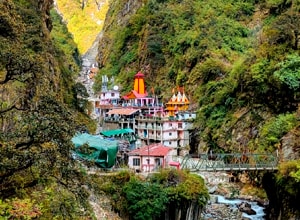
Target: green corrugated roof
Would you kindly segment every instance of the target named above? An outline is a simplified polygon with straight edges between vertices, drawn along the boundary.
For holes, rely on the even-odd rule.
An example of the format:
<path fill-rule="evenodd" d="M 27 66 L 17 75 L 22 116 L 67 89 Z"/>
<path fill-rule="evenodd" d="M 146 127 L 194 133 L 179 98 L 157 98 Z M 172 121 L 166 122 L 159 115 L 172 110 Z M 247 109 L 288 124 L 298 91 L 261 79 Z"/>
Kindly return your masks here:
<path fill-rule="evenodd" d="M 131 129 L 127 128 L 125 129 L 109 130 L 100 132 L 100 134 L 101 134 L 107 137 L 111 137 L 111 136 L 123 134 L 133 133 L 135 132 Z"/>
<path fill-rule="evenodd" d="M 72 141 L 76 147 L 82 146 L 83 144 L 87 144 L 91 147 L 92 147 L 96 149 L 100 149 L 108 147 L 115 147 L 119 144 L 117 143 L 119 142 L 115 141 L 104 139 L 100 136 L 96 135 L 92 135 L 85 133 L 77 135 L 76 136 L 72 138 Z"/>
<path fill-rule="evenodd" d="M 72 138 L 72 141 L 75 146 L 75 153 L 80 157 L 86 160 L 95 162 L 98 165 L 103 168 L 110 168 L 114 166 L 118 150 L 118 141 L 108 140 L 98 135 L 92 135 L 84 133 L 85 134 L 79 134 Z M 87 151 L 80 149 L 82 145 L 87 144 L 91 150 L 92 151 Z"/>

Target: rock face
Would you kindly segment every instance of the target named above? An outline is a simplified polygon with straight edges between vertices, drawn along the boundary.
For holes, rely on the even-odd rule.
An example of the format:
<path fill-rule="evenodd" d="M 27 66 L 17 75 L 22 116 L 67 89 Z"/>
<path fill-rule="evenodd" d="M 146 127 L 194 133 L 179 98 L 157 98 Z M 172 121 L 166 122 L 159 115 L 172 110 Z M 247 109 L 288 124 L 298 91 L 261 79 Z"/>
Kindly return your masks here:
<path fill-rule="evenodd" d="M 290 193 L 285 191 L 279 184 L 275 173 L 268 173 L 263 177 L 263 182 L 264 188 L 268 196 L 269 201 L 269 205 L 267 209 L 268 217 L 270 219 L 295 219 L 299 218 L 299 212 L 300 214 L 299 206 L 294 204 L 299 204 L 299 200 L 297 195 L 295 193 L 291 195 Z M 298 126 L 288 133 L 282 137 L 280 143 L 279 147 L 280 151 L 280 162 L 286 162 L 292 160 L 300 160 L 300 127 Z M 288 180 L 288 176 L 285 181 L 289 184 L 287 185 L 290 190 L 294 190 L 298 187 L 292 184 L 292 180 Z M 299 119 L 299 109 L 298 107 L 297 116 Z"/>
<path fill-rule="evenodd" d="M 281 148 L 281 160 L 284 161 L 292 160 L 296 160 L 300 158 L 300 127 L 297 127 L 297 128 L 286 134 L 281 140 L 280 146 Z"/>
<path fill-rule="evenodd" d="M 38 8 L 42 13 L 43 11 L 43 19 L 44 23 L 49 31 L 51 31 L 52 27 L 52 23 L 50 17 L 50 10 L 53 4 L 53 0 L 39 0 L 38 3 Z"/>
<path fill-rule="evenodd" d="M 172 219 L 181 220 L 191 220 L 200 219 L 202 211 L 202 210 L 199 206 L 196 201 L 193 202 L 185 204 L 180 204 L 179 206 L 176 204 L 170 204 L 164 215 L 164 220 L 174 220 Z"/>
<path fill-rule="evenodd" d="M 276 220 L 294 220 L 300 218 L 300 206 L 299 208 L 300 201 L 299 184 L 295 183 L 295 181 L 290 178 L 286 177 L 281 177 L 279 181 L 275 173 L 267 173 L 263 179 L 263 186 L 268 196 L 269 201 L 269 205 L 267 207 L 267 219 Z"/>
<path fill-rule="evenodd" d="M 242 202 L 242 203 L 238 205 L 238 209 L 242 212 L 243 212 L 249 215 L 254 215 L 256 214 L 256 210 L 255 212 L 251 207 L 251 204 L 250 204 L 246 202 Z"/>
<path fill-rule="evenodd" d="M 128 23 L 128 21 L 133 14 L 143 5 L 143 1 L 139 0 L 122 0 L 118 1 L 112 1 L 110 5 L 110 8 L 107 14 L 104 27 L 103 28 L 103 35 L 100 39 L 98 51 L 98 62 L 100 67 L 103 65 L 108 58 L 104 51 L 106 47 L 110 47 L 111 43 L 113 43 L 115 39 L 111 39 L 111 37 L 107 30 L 111 29 L 113 24 L 117 25 L 117 27 L 124 26 Z M 117 15 L 113 17 L 113 13 L 115 13 L 116 9 L 118 9 L 120 8 L 122 9 L 118 10 Z"/>

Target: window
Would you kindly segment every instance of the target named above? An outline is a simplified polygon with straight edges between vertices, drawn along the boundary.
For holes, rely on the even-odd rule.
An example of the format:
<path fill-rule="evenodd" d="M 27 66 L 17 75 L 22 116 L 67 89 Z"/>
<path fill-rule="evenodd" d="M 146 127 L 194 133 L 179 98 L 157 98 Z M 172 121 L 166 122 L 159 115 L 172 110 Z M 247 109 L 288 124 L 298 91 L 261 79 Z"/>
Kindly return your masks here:
<path fill-rule="evenodd" d="M 133 166 L 140 166 L 140 158 L 133 158 Z"/>
<path fill-rule="evenodd" d="M 169 142 L 169 145 L 171 145 L 171 142 Z"/>
<path fill-rule="evenodd" d="M 115 93 L 111 93 L 111 97 L 114 97 L 115 95 Z"/>
<path fill-rule="evenodd" d="M 160 167 L 161 166 L 161 162 L 160 158 L 155 158 L 155 163 L 156 167 Z"/>
<path fill-rule="evenodd" d="M 178 123 L 178 128 L 182 128 L 182 123 Z"/>
<path fill-rule="evenodd" d="M 172 123 L 169 123 L 169 127 L 172 127 Z"/>
<path fill-rule="evenodd" d="M 172 136 L 172 133 L 169 133 L 169 136 Z"/>

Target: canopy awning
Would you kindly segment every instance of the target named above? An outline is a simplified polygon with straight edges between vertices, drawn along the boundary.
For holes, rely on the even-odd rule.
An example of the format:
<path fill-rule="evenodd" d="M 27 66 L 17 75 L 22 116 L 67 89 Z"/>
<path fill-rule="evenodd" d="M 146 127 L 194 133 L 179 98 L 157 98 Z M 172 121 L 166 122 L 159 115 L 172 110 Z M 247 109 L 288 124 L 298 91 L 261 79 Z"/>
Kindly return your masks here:
<path fill-rule="evenodd" d="M 111 115 L 111 114 L 126 115 L 131 115 L 139 111 L 139 109 L 125 108 L 119 108 L 117 109 L 113 109 L 107 112 L 107 114 Z"/>
<path fill-rule="evenodd" d="M 103 131 L 99 133 L 107 137 L 111 137 L 111 136 L 123 134 L 133 133 L 135 132 L 131 129 L 127 128 L 128 129 L 123 129 L 111 130 Z"/>
<path fill-rule="evenodd" d="M 98 135 L 92 135 L 84 133 L 85 134 L 79 134 L 73 137 L 72 141 L 75 146 L 75 154 L 84 159 L 88 161 L 92 161 L 96 163 L 98 165 L 103 168 L 110 168 L 114 166 L 118 150 L 118 141 L 114 141 L 105 139 Z M 84 146 L 88 146 L 87 148 Z"/>
<path fill-rule="evenodd" d="M 179 171 L 180 167 L 180 162 L 172 161 L 170 163 L 169 161 L 169 166 L 175 166 Z"/>

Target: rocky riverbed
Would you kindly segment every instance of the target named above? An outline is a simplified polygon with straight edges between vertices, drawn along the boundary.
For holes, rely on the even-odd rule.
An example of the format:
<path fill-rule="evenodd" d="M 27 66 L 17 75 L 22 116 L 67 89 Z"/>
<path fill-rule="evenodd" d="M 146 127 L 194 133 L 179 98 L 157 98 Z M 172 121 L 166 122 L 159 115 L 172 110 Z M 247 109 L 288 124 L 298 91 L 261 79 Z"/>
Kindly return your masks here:
<path fill-rule="evenodd" d="M 202 172 L 198 174 L 203 177 L 209 190 L 211 199 L 209 203 L 204 211 L 202 216 L 202 220 L 250 220 L 263 220 L 265 215 L 264 211 L 264 207 L 268 201 L 260 198 L 256 195 L 251 195 L 247 194 L 247 190 L 244 190 L 246 184 L 239 182 L 240 183 L 230 182 L 231 177 L 229 174 L 222 172 Z"/>

